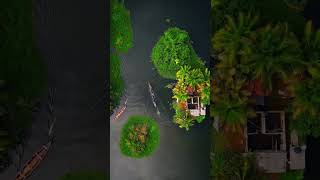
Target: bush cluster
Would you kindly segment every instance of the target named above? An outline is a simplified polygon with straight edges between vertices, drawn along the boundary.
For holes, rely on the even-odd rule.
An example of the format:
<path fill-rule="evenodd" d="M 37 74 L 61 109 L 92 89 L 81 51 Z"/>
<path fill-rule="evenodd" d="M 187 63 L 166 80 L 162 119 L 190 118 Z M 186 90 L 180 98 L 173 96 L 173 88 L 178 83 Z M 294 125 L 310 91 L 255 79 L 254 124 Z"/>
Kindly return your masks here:
<path fill-rule="evenodd" d="M 158 145 L 159 143 L 159 129 L 155 121 L 152 119 L 146 116 L 131 116 L 123 127 L 121 133 L 120 144 L 120 148 L 123 155 L 130 157 L 136 158 L 140 158 L 148 156 L 152 154 Z"/>
<path fill-rule="evenodd" d="M 159 74 L 165 78 L 172 79 L 176 79 L 176 75 L 177 71 L 179 71 L 182 66 L 188 65 L 195 68 L 199 67 L 203 64 L 200 59 L 197 55 L 191 44 L 190 38 L 187 32 L 176 27 L 166 30 L 154 47 L 152 51 L 151 59 Z"/>

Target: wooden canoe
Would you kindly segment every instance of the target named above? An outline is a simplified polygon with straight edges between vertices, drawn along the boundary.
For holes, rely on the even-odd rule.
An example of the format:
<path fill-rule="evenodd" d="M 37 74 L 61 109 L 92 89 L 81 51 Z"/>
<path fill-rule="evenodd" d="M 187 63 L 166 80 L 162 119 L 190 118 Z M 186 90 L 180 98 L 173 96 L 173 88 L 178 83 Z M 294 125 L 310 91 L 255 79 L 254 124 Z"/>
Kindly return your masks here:
<path fill-rule="evenodd" d="M 15 180 L 24 180 L 28 178 L 32 173 L 39 165 L 41 162 L 46 156 L 51 146 L 51 141 L 41 147 L 32 157 L 23 167 L 18 173 L 15 178 Z"/>
<path fill-rule="evenodd" d="M 123 114 L 126 109 L 127 105 L 127 100 L 129 99 L 126 99 L 126 100 L 123 107 L 122 107 L 118 113 L 117 113 L 113 119 L 114 122 L 116 120 L 119 119 L 119 117 Z"/>

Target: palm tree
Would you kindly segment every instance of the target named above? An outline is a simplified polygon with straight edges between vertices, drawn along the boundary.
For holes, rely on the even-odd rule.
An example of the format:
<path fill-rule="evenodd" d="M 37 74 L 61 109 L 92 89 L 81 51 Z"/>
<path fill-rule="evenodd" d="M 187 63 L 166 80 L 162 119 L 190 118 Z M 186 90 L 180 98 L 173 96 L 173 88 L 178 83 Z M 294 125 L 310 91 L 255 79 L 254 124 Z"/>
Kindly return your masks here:
<path fill-rule="evenodd" d="M 247 79 L 245 79 L 241 77 L 237 77 L 237 75 L 233 75 L 235 76 L 231 76 L 228 80 L 225 80 L 216 76 L 214 76 L 213 81 L 212 96 L 213 94 L 214 100 L 212 101 L 219 101 L 225 98 L 226 97 L 234 99 L 242 99 L 242 101 L 246 101 L 248 96 L 250 96 L 250 92 L 248 91 L 244 88 L 246 80 Z"/>
<path fill-rule="evenodd" d="M 292 90 L 295 96 L 292 104 L 294 117 L 295 117 L 300 114 L 305 112 L 311 115 L 316 116 L 319 114 L 320 106 L 320 80 L 318 79 L 311 79 L 298 83 L 297 83 L 293 86 Z"/>
<path fill-rule="evenodd" d="M 258 16 L 252 16 L 249 13 L 246 17 L 244 14 L 240 13 L 237 20 L 234 19 L 230 16 L 226 15 L 227 22 L 224 28 L 216 32 L 212 40 L 213 49 L 218 55 L 219 61 L 223 61 L 226 66 L 231 67 L 240 62 L 245 61 L 246 58 L 243 58 L 243 55 L 247 53 L 244 53 L 251 50 L 250 46 L 251 42 L 250 38 L 254 33 L 254 27 L 258 19 Z"/>
<path fill-rule="evenodd" d="M 260 79 L 267 90 L 272 90 L 272 82 L 274 78 L 280 78 L 281 80 L 285 80 L 291 75 L 295 74 L 301 65 L 301 52 L 298 41 L 293 33 L 287 31 L 287 25 L 279 24 L 273 27 L 269 25 L 259 31 L 254 38 L 255 47 L 252 50 L 247 56 L 249 60 L 248 66 L 252 73 L 254 79 Z"/>
<path fill-rule="evenodd" d="M 211 105 L 211 114 L 216 117 L 218 117 L 222 124 L 225 125 L 229 126 L 234 130 L 238 129 L 240 127 L 246 123 L 248 117 L 254 116 L 254 112 L 250 109 L 247 106 L 247 102 L 244 100 L 239 98 L 237 99 L 233 99 L 226 97 L 217 102 L 216 101 L 212 107 Z"/>
<path fill-rule="evenodd" d="M 313 77 L 318 78 L 320 78 L 320 30 L 314 31 L 312 28 L 312 22 L 310 21 L 308 21 L 306 25 L 305 30 L 303 41 L 304 59 L 307 69 L 308 73 Z"/>

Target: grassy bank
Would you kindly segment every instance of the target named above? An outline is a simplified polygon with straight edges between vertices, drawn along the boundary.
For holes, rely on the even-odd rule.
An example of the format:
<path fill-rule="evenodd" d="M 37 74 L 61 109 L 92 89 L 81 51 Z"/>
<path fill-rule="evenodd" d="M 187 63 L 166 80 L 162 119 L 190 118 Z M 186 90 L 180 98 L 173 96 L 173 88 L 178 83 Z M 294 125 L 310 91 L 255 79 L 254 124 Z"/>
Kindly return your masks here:
<path fill-rule="evenodd" d="M 130 12 L 126 8 L 124 4 L 117 0 L 111 0 L 110 3 L 111 16 L 110 23 L 110 44 L 111 48 L 109 52 L 111 53 L 110 58 L 110 102 L 109 111 L 111 115 L 116 106 L 118 106 L 120 98 L 123 92 L 124 86 L 123 80 L 121 76 L 121 61 L 119 57 L 119 53 L 126 53 L 133 45 L 133 32 L 131 22 Z"/>
<path fill-rule="evenodd" d="M 121 98 L 124 88 L 124 84 L 123 80 L 121 76 L 121 62 L 117 54 L 111 54 L 110 57 L 110 113 L 112 113 L 113 109 L 117 106 L 118 106 L 120 98 Z"/>

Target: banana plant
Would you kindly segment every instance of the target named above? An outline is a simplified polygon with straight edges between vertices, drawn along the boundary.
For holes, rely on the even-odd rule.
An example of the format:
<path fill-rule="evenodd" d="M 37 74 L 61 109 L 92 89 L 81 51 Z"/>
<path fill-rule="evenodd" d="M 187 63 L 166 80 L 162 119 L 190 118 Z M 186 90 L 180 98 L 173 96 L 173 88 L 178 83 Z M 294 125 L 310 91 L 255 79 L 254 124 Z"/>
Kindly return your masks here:
<path fill-rule="evenodd" d="M 257 33 L 255 39 L 254 37 L 255 46 L 252 50 L 247 56 L 249 61 L 247 64 L 250 69 L 251 69 L 252 75 L 255 79 L 259 79 L 262 81 L 263 85 L 266 90 L 272 90 L 272 86 L 273 78 L 279 78 L 283 81 L 285 81 L 291 76 L 295 74 L 302 66 L 302 54 L 299 42 L 293 33 L 289 32 L 286 24 L 278 24 L 274 26 L 268 25 L 263 28 Z"/>

